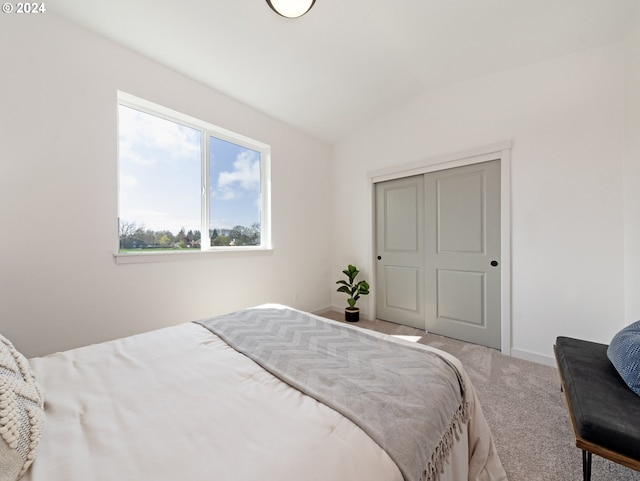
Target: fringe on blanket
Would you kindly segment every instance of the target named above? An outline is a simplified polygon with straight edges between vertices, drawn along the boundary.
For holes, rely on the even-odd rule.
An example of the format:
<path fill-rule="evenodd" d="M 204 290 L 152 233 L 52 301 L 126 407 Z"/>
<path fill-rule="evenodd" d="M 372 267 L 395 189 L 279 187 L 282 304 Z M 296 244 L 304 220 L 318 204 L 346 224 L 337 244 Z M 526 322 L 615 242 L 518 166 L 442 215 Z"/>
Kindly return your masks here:
<path fill-rule="evenodd" d="M 470 418 L 468 399 L 463 395 L 463 400 L 451 423 L 436 449 L 432 454 L 431 458 L 421 476 L 421 481 L 440 481 L 441 474 L 444 472 L 445 464 L 449 458 L 454 442 L 458 441 L 464 425 L 468 423 Z M 462 387 L 462 380 L 460 380 L 461 384 Z"/>

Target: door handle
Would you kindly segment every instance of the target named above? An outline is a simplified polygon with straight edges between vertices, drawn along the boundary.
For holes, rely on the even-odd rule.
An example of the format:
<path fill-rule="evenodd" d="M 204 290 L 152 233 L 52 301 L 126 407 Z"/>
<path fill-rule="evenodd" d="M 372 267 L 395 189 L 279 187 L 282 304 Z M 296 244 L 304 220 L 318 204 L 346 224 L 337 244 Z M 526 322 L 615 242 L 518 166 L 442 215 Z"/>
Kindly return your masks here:
<path fill-rule="evenodd" d="M 490 263 L 490 265 L 494 267 L 498 266 L 498 261 L 494 260 L 493 259 Z"/>
<path fill-rule="evenodd" d="M 377 258 L 379 260 L 383 259 L 382 258 L 382 257 L 378 255 Z"/>

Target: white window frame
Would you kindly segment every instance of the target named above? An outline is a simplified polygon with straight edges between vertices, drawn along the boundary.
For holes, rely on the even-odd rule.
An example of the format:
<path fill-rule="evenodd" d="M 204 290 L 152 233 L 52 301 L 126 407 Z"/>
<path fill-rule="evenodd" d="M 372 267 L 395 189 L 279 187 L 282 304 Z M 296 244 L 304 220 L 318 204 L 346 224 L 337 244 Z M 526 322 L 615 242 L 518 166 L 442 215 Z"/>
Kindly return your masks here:
<path fill-rule="evenodd" d="M 116 247 L 114 255 L 117 264 L 156 262 L 169 261 L 207 257 L 213 254 L 220 255 L 224 253 L 231 255 L 245 254 L 250 255 L 270 254 L 273 249 L 271 239 L 271 146 L 242 135 L 124 92 L 117 91 L 117 105 L 131 108 L 201 131 L 201 240 L 208 238 L 210 229 L 209 137 L 214 137 L 260 152 L 261 214 L 260 246 L 210 246 L 210 242 L 201 242 L 200 250 L 156 252 L 120 252 L 119 228 L 116 234 Z M 118 216 L 120 211 L 119 147 L 118 143 Z"/>

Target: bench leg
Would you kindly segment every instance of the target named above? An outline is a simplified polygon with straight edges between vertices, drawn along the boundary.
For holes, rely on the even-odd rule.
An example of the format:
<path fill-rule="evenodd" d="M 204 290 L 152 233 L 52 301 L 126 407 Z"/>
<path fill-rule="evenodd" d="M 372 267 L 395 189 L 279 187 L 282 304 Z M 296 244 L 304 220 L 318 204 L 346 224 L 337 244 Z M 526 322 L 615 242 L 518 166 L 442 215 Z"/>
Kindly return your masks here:
<path fill-rule="evenodd" d="M 592 454 L 592 453 L 582 449 L 583 467 L 583 481 L 590 481 L 591 477 Z"/>

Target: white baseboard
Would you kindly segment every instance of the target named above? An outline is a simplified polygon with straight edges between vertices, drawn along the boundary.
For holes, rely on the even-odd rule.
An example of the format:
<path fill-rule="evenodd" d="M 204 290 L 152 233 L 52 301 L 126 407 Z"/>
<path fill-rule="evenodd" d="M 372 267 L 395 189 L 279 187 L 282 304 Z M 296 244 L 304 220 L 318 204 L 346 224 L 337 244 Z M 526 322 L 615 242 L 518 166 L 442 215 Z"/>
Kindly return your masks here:
<path fill-rule="evenodd" d="M 511 356 L 517 358 L 545 365 L 552 367 L 557 367 L 556 361 L 553 356 L 544 355 L 516 348 L 511 348 Z"/>
<path fill-rule="evenodd" d="M 312 315 L 313 314 L 321 316 L 321 315 L 331 311 L 339 311 L 339 309 L 331 305 L 330 305 L 311 311 Z"/>

